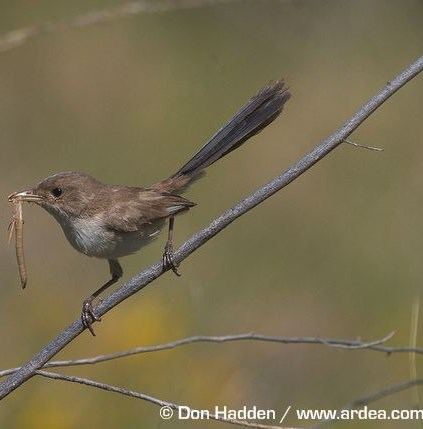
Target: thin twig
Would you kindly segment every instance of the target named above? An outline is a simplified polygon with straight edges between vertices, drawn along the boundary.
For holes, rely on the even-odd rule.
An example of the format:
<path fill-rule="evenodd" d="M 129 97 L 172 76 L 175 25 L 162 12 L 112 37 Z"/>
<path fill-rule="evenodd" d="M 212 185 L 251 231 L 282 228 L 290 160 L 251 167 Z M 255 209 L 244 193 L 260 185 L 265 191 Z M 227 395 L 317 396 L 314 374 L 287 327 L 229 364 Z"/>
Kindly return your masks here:
<path fill-rule="evenodd" d="M 419 379 L 409 380 L 408 381 L 389 386 L 383 389 L 377 391 L 371 394 L 353 401 L 349 404 L 342 408 L 349 409 L 358 408 L 386 397 L 400 392 L 411 388 L 411 387 L 423 384 L 423 378 Z"/>
<path fill-rule="evenodd" d="M 339 410 L 350 410 L 362 407 L 371 403 L 387 397 L 409 389 L 415 386 L 422 385 L 423 383 L 423 378 L 415 379 L 389 386 L 385 388 L 379 390 L 371 394 L 355 400 L 347 404 Z M 338 420 L 324 420 L 320 422 L 316 425 L 311 426 L 309 429 L 320 429 L 325 426 L 326 426 Z"/>
<path fill-rule="evenodd" d="M 37 370 L 36 374 L 52 379 L 77 383 L 124 395 L 143 400 L 162 407 L 168 407 L 174 410 L 178 410 L 182 405 L 166 401 L 141 393 L 84 378 L 59 374 L 42 370 Z M 413 379 L 408 381 L 388 386 L 373 393 L 355 400 L 342 407 L 341 410 L 350 410 L 359 408 L 387 397 L 423 384 L 423 379 Z M 279 426 L 262 425 L 234 419 L 225 419 L 210 413 L 209 418 L 215 420 L 230 423 L 241 426 L 251 427 L 261 429 L 283 429 Z M 337 420 L 324 420 L 308 429 L 319 429 L 332 423 Z M 191 412 L 196 409 L 190 408 Z"/>
<path fill-rule="evenodd" d="M 362 145 L 354 142 L 350 140 L 346 139 L 342 140 L 346 143 L 356 147 L 372 151 L 379 151 L 377 152 L 383 151 L 383 149 L 378 147 Z"/>
<path fill-rule="evenodd" d="M 366 343 L 358 341 L 353 342 L 351 341 L 340 342 L 336 343 L 329 339 L 329 343 L 323 342 L 327 340 L 322 340 L 322 344 L 324 344 L 332 347 L 350 349 L 376 349 L 377 346 L 387 341 L 392 338 L 395 334 L 395 332 L 391 332 L 386 336 L 380 339 L 370 342 L 366 342 Z"/>
<path fill-rule="evenodd" d="M 339 348 L 355 350 L 360 350 L 367 349 L 386 353 L 388 354 L 405 352 L 415 354 L 423 354 L 423 348 L 411 347 L 394 347 L 384 346 L 380 345 L 393 337 L 392 333 L 383 338 L 370 342 L 363 342 L 356 340 L 352 340 L 329 338 L 301 337 L 292 337 L 270 336 L 252 333 L 245 334 L 218 336 L 194 336 L 158 345 L 138 347 L 119 352 L 78 359 L 54 361 L 46 363 L 43 368 L 63 367 L 89 365 L 141 354 L 172 349 L 186 345 L 197 343 L 211 342 L 212 343 L 224 343 L 238 341 L 259 341 L 285 344 L 316 345 L 322 345 L 334 348 Z M 0 371 L 0 378 L 12 374 L 21 368 L 17 367 Z"/>
<path fill-rule="evenodd" d="M 107 391 L 117 393 L 134 398 L 143 400 L 162 407 L 167 407 L 177 411 L 181 408 L 181 413 L 186 416 L 186 406 L 166 401 L 141 393 L 124 388 L 103 383 L 84 378 L 54 373 L 41 370 L 37 370 L 35 374 L 55 380 L 59 380 L 77 383 Z M 254 423 L 242 420 L 225 418 L 209 412 L 208 418 L 214 420 L 232 424 L 239 426 L 260 429 L 300 429 L 298 428 L 292 428 Z M 197 411 L 196 409 L 189 407 L 190 412 Z"/>
<path fill-rule="evenodd" d="M 218 217 L 206 228 L 198 232 L 185 242 L 174 254 L 174 264 L 179 264 L 200 247 L 241 216 L 260 204 L 293 181 L 337 147 L 379 107 L 398 90 L 423 70 L 423 55 L 389 82 L 331 135 L 286 171 Z M 34 375 L 35 371 L 39 369 L 69 343 L 82 333 L 84 329 L 81 319 L 78 318 L 52 341 L 16 372 L 0 384 L 0 399 L 6 396 Z M 135 276 L 114 292 L 101 301 L 96 308 L 96 314 L 100 317 L 126 299 L 145 287 L 164 273 L 161 261 L 160 261 Z"/>
<path fill-rule="evenodd" d="M 161 13 L 171 11 L 192 9 L 215 6 L 221 4 L 236 2 L 241 0 L 160 0 L 151 1 L 139 0 L 137 1 L 132 1 L 111 9 L 99 10 L 82 14 L 65 21 L 57 23 L 51 23 L 47 22 L 40 24 L 14 30 L 0 36 L 0 52 L 10 50 L 20 46 L 29 40 L 44 34 L 97 24 L 103 24 L 117 19 L 128 18 L 143 13 Z"/>
<path fill-rule="evenodd" d="M 412 304 L 411 318 L 410 337 L 409 342 L 412 346 L 417 344 L 418 327 L 419 323 L 420 297 L 418 294 L 414 300 Z M 410 379 L 417 379 L 417 375 L 416 356 L 412 354 L 409 355 L 410 371 Z M 416 387 L 414 390 L 414 398 L 416 407 L 420 408 L 420 399 L 419 390 L 416 385 Z"/>

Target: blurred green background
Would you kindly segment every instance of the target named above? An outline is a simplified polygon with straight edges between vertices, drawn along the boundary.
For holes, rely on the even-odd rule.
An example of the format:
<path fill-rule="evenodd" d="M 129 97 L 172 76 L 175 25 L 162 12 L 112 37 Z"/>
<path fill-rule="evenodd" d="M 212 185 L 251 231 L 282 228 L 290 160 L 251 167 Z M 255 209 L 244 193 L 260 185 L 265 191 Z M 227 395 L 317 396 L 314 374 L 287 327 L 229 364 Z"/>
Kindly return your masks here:
<path fill-rule="evenodd" d="M 28 359 L 79 315 L 82 300 L 108 278 L 107 262 L 83 257 L 70 247 L 56 221 L 38 207 L 25 205 L 25 247 L 29 277 L 27 290 L 20 289 L 14 251 L 5 241 L 11 211 L 6 196 L 61 170 L 85 171 L 107 183 L 147 186 L 171 174 L 268 80 L 284 77 L 294 93 L 281 118 L 240 150 L 210 168 L 205 179 L 193 186 L 187 196 L 199 205 L 176 222 L 176 243 L 180 243 L 223 211 L 277 175 L 326 137 L 397 73 L 421 54 L 423 37 L 423 1 L 344 0 L 234 1 L 205 7 L 140 14 L 98 25 L 64 29 L 38 36 L 13 49 L 0 52 L 1 232 L 0 260 L 2 276 L 0 307 L 0 368 L 15 367 Z M 84 333 L 60 354 L 59 359 L 83 357 L 164 342 L 196 334 L 218 335 L 254 332 L 272 335 L 377 339 L 395 330 L 391 345 L 409 344 L 411 309 L 422 293 L 423 168 L 423 81 L 419 76 L 386 103 L 350 137 L 360 144 L 383 147 L 385 152 L 371 152 L 343 145 L 287 188 L 233 224 L 182 264 L 180 279 L 169 273 L 110 313 L 96 327 L 97 337 Z M 225 405 L 235 408 L 254 405 L 283 411 L 289 405 L 295 408 L 337 408 L 357 398 L 410 377 L 410 363 L 408 355 L 330 349 L 322 346 L 299 346 L 246 342 L 221 345 L 197 344 L 174 350 L 142 355 L 89 367 L 69 368 L 63 372 L 88 377 L 198 408 Z M 223 423 L 161 421 L 157 406 L 80 386 L 34 378 L 1 402 L 0 428 L 150 427 L 230 427 Z M 117 7 L 125 2 L 92 0 L 68 2 L 1 1 L 0 34 L 46 22 L 66 22 L 86 12 Z M 164 233 L 152 246 L 122 260 L 125 280 L 160 258 L 165 240 Z M 422 406 L 423 390 L 412 389 L 371 405 L 388 410 Z M 397 428 L 397 423 L 371 421 L 373 428 Z M 283 424 L 301 426 L 292 411 Z M 418 427 L 418 421 L 401 421 L 401 427 Z M 421 358 L 417 356 L 417 376 L 423 376 Z M 354 428 L 368 427 L 368 422 L 353 421 Z M 419 330 L 417 344 L 423 344 L 423 332 Z"/>

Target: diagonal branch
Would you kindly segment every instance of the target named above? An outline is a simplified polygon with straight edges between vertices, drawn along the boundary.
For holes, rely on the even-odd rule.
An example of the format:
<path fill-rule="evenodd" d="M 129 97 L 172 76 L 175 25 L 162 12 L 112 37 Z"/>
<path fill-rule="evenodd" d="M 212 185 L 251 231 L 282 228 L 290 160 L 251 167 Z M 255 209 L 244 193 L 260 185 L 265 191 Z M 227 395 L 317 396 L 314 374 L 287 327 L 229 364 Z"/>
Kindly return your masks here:
<path fill-rule="evenodd" d="M 77 383 L 134 398 L 146 401 L 158 406 L 168 408 L 177 411 L 179 410 L 183 414 L 187 412 L 181 409 L 181 404 L 172 403 L 146 394 L 115 386 L 85 378 L 60 374 L 43 370 L 38 370 L 35 374 L 51 379 Z M 412 388 L 423 384 L 423 379 L 413 379 L 386 387 L 361 398 L 354 400 L 343 407 L 341 410 L 351 410 L 363 407 L 369 404 Z M 208 418 L 214 420 L 220 421 L 246 427 L 252 427 L 258 429 L 296 429 L 278 426 L 259 424 L 236 419 L 228 419 L 209 412 Z M 309 429 L 320 429 L 338 420 L 322 420 L 316 425 L 311 426 Z M 189 411 L 198 411 L 189 406 Z"/>
<path fill-rule="evenodd" d="M 195 234 L 182 245 L 174 254 L 174 264 L 179 264 L 196 250 L 241 216 L 261 203 L 286 186 L 305 172 L 339 145 L 365 120 L 392 95 L 423 70 L 423 55 L 385 85 L 379 92 L 366 103 L 331 135 L 286 171 L 211 222 L 209 226 Z M 10 377 L 0 384 L 0 399 L 6 396 L 34 375 L 36 370 L 40 368 L 82 332 L 84 328 L 80 319 L 74 322 Z M 96 314 L 101 316 L 126 299 L 142 289 L 164 273 L 162 263 L 158 262 L 132 278 L 120 288 L 105 298 L 96 308 Z"/>
<path fill-rule="evenodd" d="M 188 407 L 189 412 L 198 411 L 196 409 L 178 404 L 162 400 L 158 398 L 124 388 L 80 377 L 61 374 L 40 370 L 36 372 L 36 374 L 50 379 L 66 381 L 80 384 L 100 389 L 106 391 L 121 394 L 130 397 L 146 401 L 158 406 L 180 412 L 182 416 L 186 416 Z M 226 418 L 210 412 L 206 418 L 209 419 L 223 422 L 233 424 L 238 426 L 247 427 L 258 429 L 300 429 L 298 428 L 293 428 L 255 423 L 244 420 Z"/>
<path fill-rule="evenodd" d="M 361 398 L 354 400 L 340 409 L 343 410 L 350 410 L 360 408 L 365 406 L 371 403 L 385 398 L 396 394 L 409 389 L 413 387 L 423 385 L 423 378 L 418 379 L 412 379 L 407 381 L 392 385 L 386 387 Z M 337 421 L 329 419 L 327 420 L 322 420 L 317 424 L 310 427 L 309 429 L 320 429 Z"/>

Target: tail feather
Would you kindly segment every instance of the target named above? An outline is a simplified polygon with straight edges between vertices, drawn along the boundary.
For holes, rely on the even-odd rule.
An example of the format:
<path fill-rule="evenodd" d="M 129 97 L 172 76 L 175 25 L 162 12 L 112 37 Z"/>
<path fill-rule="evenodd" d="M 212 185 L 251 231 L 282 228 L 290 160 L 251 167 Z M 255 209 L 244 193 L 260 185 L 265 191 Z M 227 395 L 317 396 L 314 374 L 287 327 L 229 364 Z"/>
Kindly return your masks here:
<path fill-rule="evenodd" d="M 174 174 L 170 178 L 155 185 L 157 187 L 168 192 L 182 193 L 193 181 L 198 179 L 204 174 L 203 170 L 221 158 L 237 148 L 254 135 L 258 133 L 278 117 L 282 110 L 284 105 L 289 99 L 292 96 L 288 89 L 284 87 L 284 80 L 279 80 L 268 84 L 259 93 L 249 100 L 243 108 L 226 124 L 218 131 L 211 138 L 193 157 Z"/>
<path fill-rule="evenodd" d="M 255 96 L 225 125 L 215 134 L 211 138 L 190 160 L 175 173 L 172 177 L 183 175 L 195 176 L 199 172 L 237 148 L 254 135 L 258 133 L 275 119 L 281 112 L 285 103 L 291 95 L 287 88 L 284 88 L 284 81 L 277 81 L 269 84 L 265 87 Z"/>

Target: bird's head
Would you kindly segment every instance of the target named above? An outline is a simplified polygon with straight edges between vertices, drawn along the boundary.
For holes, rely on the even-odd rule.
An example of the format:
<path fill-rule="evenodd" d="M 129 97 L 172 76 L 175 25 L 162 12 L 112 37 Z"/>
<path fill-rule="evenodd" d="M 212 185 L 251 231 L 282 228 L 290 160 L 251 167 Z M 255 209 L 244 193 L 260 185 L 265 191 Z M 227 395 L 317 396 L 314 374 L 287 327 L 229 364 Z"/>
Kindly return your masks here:
<path fill-rule="evenodd" d="M 40 182 L 32 188 L 11 194 L 8 198 L 10 202 L 17 201 L 23 201 L 35 203 L 41 206 L 54 216 L 60 223 L 61 217 L 76 217 L 80 216 L 97 196 L 103 184 L 87 174 L 76 172 L 61 172 L 48 177 Z"/>

